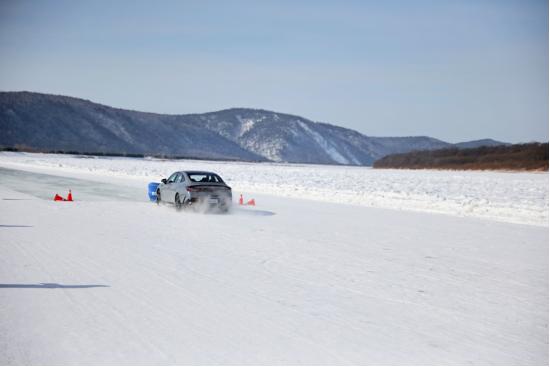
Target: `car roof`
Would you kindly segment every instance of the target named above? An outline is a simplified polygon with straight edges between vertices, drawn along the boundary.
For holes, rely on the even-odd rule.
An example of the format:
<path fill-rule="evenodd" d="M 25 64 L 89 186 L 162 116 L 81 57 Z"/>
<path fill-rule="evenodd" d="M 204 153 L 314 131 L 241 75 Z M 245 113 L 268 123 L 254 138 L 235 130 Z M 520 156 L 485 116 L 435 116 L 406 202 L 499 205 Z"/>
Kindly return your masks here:
<path fill-rule="evenodd" d="M 200 174 L 202 174 L 217 175 L 216 173 L 208 171 L 180 171 L 189 175 Z"/>

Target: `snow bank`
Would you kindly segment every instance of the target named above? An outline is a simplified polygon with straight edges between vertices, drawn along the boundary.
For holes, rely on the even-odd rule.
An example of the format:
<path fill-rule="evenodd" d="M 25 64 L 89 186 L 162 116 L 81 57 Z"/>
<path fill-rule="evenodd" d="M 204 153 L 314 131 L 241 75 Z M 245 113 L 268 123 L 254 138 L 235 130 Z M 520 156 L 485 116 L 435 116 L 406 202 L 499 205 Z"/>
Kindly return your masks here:
<path fill-rule="evenodd" d="M 236 192 L 262 193 L 287 198 L 300 198 L 327 202 L 351 204 L 372 207 L 431 212 L 460 216 L 484 218 L 506 222 L 548 226 L 548 173 L 530 173 L 414 170 L 376 170 L 365 167 L 354 167 L 261 163 L 244 163 L 188 160 L 167 160 L 124 158 L 104 158 L 47 154 L 14 153 L 2 152 L 0 156 L 0 165 L 22 169 L 49 168 L 66 173 L 89 173 L 100 176 L 133 178 L 145 181 L 157 181 L 176 170 L 188 169 L 209 170 L 220 173 Z"/>

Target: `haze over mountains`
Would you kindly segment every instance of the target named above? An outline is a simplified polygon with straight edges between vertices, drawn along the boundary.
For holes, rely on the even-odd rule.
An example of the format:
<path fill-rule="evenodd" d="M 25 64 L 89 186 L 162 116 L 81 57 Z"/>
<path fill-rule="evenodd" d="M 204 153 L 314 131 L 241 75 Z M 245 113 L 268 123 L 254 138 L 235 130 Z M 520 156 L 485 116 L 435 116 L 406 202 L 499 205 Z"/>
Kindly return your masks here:
<path fill-rule="evenodd" d="M 26 148 L 47 151 L 71 151 L 97 153 L 136 154 L 192 158 L 327 164 L 371 165 L 376 160 L 389 154 L 409 152 L 415 150 L 429 150 L 455 146 L 460 147 L 471 147 L 506 144 L 489 139 L 453 144 L 426 136 L 406 137 L 370 137 L 353 130 L 325 123 L 317 123 L 298 116 L 256 109 L 236 108 L 201 114 L 169 115 L 119 109 L 72 97 L 28 92 L 0 92 L 0 146 Z"/>

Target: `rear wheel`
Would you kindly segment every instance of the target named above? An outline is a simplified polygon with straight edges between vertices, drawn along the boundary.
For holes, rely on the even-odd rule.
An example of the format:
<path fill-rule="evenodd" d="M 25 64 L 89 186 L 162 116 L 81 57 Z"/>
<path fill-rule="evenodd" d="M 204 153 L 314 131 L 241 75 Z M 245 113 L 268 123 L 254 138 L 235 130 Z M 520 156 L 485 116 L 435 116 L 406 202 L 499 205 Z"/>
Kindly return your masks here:
<path fill-rule="evenodd" d="M 218 206 L 218 208 L 219 212 L 223 213 L 227 213 L 229 210 L 229 206 L 225 205 L 221 205 L 223 206 Z"/>
<path fill-rule="evenodd" d="M 176 193 L 175 200 L 175 206 L 176 210 L 180 210 L 182 206 L 182 204 L 180 200 L 179 194 Z"/>

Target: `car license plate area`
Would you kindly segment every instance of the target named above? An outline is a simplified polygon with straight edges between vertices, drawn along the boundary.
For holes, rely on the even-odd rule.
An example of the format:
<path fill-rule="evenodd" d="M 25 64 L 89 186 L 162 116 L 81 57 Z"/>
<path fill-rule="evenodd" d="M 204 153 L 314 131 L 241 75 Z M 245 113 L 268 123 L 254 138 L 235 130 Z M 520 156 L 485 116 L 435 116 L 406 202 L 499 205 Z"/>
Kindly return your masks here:
<path fill-rule="evenodd" d="M 219 200 L 218 202 L 218 198 L 209 198 L 207 202 L 209 203 L 207 204 L 218 204 Z"/>

